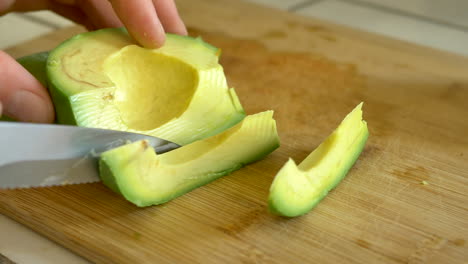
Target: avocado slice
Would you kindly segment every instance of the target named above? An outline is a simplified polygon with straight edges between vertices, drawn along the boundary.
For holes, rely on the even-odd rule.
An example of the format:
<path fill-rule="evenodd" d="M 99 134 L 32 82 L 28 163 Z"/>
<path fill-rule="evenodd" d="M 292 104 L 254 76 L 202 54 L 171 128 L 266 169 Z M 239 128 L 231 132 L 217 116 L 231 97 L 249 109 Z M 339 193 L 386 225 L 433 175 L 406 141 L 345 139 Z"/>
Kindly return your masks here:
<path fill-rule="evenodd" d="M 136 45 L 124 28 L 98 30 L 77 35 L 66 41 L 50 52 L 47 62 L 47 74 L 51 96 L 56 108 L 58 123 L 135 132 L 163 138 L 184 145 L 216 134 L 238 123 L 245 117 L 245 113 L 233 88 L 228 87 L 222 66 L 218 62 L 220 50 L 198 38 L 168 34 L 165 45 L 158 49 L 147 49 Z"/>
<path fill-rule="evenodd" d="M 276 175 L 270 188 L 269 199 L 269 208 L 272 213 L 283 216 L 290 217 L 299 216 L 305 214 L 315 207 L 328 193 L 331 189 L 335 188 L 348 172 L 358 158 L 364 147 L 368 137 L 368 130 L 366 121 L 362 120 L 362 102 L 353 111 L 349 113 L 334 132 L 317 148 L 311 153 L 297 166 L 293 160 L 289 159 Z"/>
<path fill-rule="evenodd" d="M 275 121 L 272 117 L 274 111 L 267 111 L 247 116 L 242 122 L 219 134 L 190 144 L 169 152 L 158 155 L 146 141 L 138 141 L 102 153 L 99 162 L 100 176 L 104 184 L 116 192 L 121 194 L 129 201 L 140 207 L 164 203 L 236 170 L 247 164 L 263 158 L 277 148 L 279 144 Z"/>

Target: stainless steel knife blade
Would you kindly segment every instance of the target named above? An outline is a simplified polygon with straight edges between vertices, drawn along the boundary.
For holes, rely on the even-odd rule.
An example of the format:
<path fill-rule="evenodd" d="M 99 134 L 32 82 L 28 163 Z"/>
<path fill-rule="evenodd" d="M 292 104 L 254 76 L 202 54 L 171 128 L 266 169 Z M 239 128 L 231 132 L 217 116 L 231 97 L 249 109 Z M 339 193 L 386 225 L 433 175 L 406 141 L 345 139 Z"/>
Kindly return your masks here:
<path fill-rule="evenodd" d="M 141 134 L 119 131 L 63 125 L 37 124 L 14 122 L 0 122 L 0 189 L 7 189 L 50 186 L 72 184 L 89 183 L 99 181 L 97 162 L 100 154 L 105 151 L 132 142 L 140 140 L 146 140 L 154 147 L 155 151 L 159 154 L 178 148 L 177 144 L 166 140 Z"/>

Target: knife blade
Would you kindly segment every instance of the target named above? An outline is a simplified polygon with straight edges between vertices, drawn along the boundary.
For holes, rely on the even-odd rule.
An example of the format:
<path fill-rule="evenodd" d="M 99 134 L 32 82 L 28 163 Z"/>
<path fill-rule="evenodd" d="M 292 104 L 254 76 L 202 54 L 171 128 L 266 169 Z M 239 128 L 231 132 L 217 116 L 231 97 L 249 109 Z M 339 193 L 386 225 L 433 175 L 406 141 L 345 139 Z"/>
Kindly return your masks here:
<path fill-rule="evenodd" d="M 23 123 L 19 122 L 0 122 L 0 189 L 8 189 L 53 186 L 59 185 L 89 183 L 100 181 L 98 170 L 98 159 L 101 152 L 118 147 L 130 142 L 145 140 L 155 148 L 156 153 L 160 154 L 174 149 L 181 146 L 163 139 L 141 134 L 120 131 L 64 125 Z"/>

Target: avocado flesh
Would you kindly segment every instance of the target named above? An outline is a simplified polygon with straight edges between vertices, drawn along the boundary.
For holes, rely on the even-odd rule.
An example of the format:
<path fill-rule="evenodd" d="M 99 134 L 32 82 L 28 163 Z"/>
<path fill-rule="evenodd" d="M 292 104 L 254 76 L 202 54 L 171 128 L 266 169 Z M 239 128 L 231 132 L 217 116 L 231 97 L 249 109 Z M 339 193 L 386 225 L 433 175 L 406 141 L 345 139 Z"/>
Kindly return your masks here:
<path fill-rule="evenodd" d="M 368 137 L 367 123 L 362 118 L 362 102 L 350 113 L 345 118 L 334 132 L 317 148 L 297 166 L 293 160 L 289 159 L 276 175 L 270 188 L 269 201 L 269 208 L 272 213 L 288 217 L 293 217 L 305 214 L 315 207 L 328 193 L 331 189 L 335 188 L 348 172 L 358 158 L 364 147 Z"/>
<path fill-rule="evenodd" d="M 78 35 L 65 42 L 51 52 L 47 64 L 47 71 L 51 95 L 57 110 L 58 123 L 135 132 L 163 138 L 182 145 L 216 134 L 238 123 L 246 116 L 234 90 L 228 87 L 222 66 L 218 62 L 220 50 L 196 38 L 167 34 L 167 40 L 163 47 L 154 50 L 138 47 L 123 29 L 105 29 Z"/>
<path fill-rule="evenodd" d="M 260 113 L 247 116 L 242 122 L 219 134 L 190 144 L 169 152 L 158 155 L 146 141 L 139 141 L 102 153 L 99 164 L 101 178 L 104 184 L 138 206 L 146 206 L 164 203 L 236 170 L 269 154 L 280 145 L 272 110 Z"/>

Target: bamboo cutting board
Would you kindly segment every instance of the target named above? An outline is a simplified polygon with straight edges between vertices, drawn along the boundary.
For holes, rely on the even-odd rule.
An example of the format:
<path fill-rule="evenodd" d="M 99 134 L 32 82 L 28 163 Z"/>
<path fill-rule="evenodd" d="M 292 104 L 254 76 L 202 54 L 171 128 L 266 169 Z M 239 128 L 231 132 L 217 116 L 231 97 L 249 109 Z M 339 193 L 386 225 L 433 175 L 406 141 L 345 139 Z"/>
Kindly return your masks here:
<path fill-rule="evenodd" d="M 114 194 L 100 183 L 39 189 L 0 191 L 0 212 L 24 224 L 94 262 L 111 263 L 466 263 L 468 257 L 468 121 L 468 59 L 459 56 L 401 42 L 237 1 L 221 0 L 184 0 L 177 3 L 192 35 L 199 35 L 224 51 L 221 58 L 230 86 L 235 87 L 248 114 L 270 109 L 274 109 L 282 146 L 266 158 L 161 206 L 138 208 Z M 364 100 L 364 118 L 368 121 L 370 137 L 363 153 L 344 181 L 307 215 L 292 219 L 286 219 L 269 215 L 266 205 L 269 187 L 275 174 L 290 156 L 299 163 L 334 129 L 350 110 Z M 14 57 L 50 49 L 66 38 L 83 30 L 75 26 L 8 50 Z"/>

